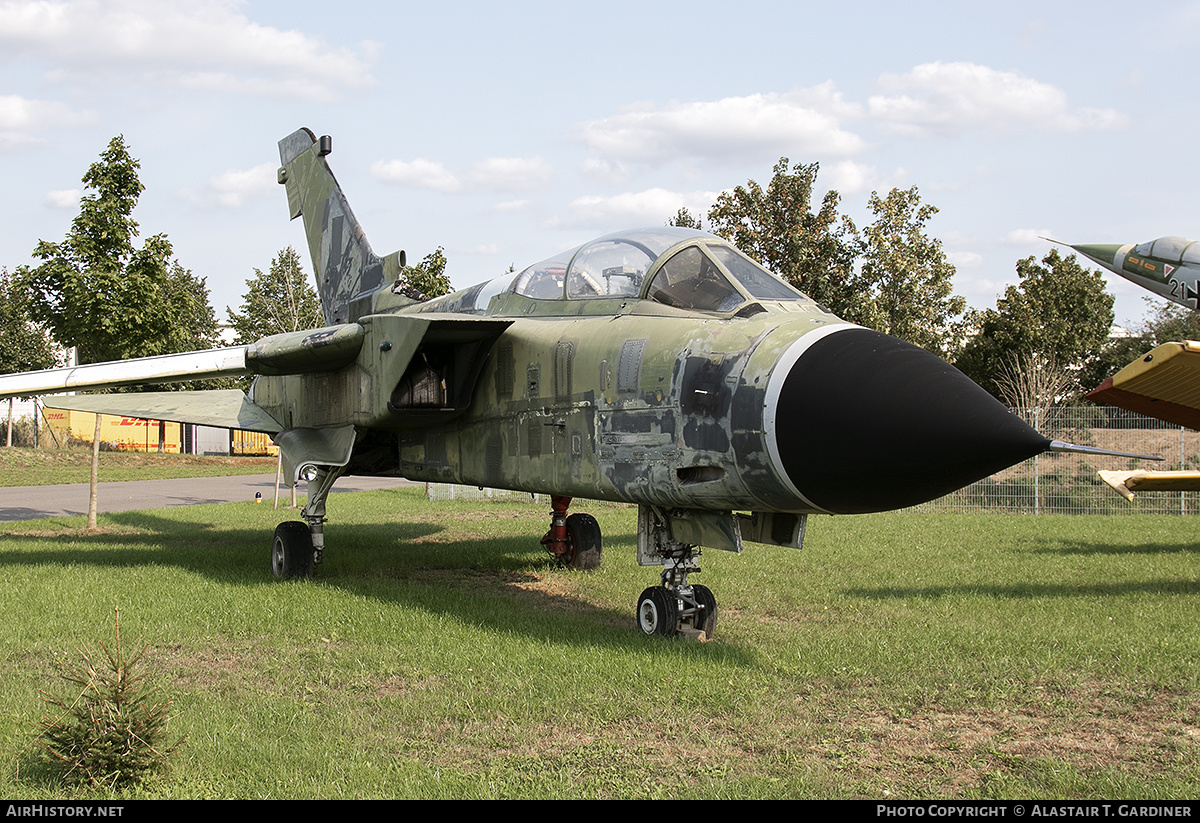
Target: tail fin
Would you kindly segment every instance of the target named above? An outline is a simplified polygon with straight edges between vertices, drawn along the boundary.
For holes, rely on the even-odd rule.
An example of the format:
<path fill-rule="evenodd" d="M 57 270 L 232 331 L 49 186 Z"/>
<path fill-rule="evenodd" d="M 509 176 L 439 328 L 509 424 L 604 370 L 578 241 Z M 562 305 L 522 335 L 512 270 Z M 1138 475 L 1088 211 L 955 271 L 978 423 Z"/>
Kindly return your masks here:
<path fill-rule="evenodd" d="M 279 182 L 286 185 L 290 218 L 302 215 L 314 268 L 325 324 L 333 325 L 351 322 L 370 310 L 370 295 L 386 283 L 396 280 L 405 263 L 403 250 L 381 258 L 373 253 L 338 184 L 325 159 L 331 150 L 331 140 L 327 135 L 318 139 L 305 127 L 278 142 L 281 161 Z"/>

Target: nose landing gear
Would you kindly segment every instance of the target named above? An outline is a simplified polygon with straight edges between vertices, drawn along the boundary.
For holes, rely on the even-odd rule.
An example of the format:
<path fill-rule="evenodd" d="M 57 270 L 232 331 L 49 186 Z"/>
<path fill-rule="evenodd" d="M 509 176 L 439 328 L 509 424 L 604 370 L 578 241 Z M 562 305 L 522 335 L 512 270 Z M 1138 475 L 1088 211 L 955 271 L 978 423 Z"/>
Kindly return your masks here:
<path fill-rule="evenodd" d="M 700 571 L 698 560 L 701 553 L 695 545 L 678 542 L 671 535 L 669 520 L 653 507 L 641 506 L 639 510 L 638 560 L 640 565 L 662 565 L 661 584 L 645 589 L 639 598 L 636 613 L 637 625 L 645 634 L 670 637 L 685 635 L 703 641 L 713 638 L 717 622 L 717 604 L 711 591 L 706 586 L 689 584 L 687 576 Z"/>

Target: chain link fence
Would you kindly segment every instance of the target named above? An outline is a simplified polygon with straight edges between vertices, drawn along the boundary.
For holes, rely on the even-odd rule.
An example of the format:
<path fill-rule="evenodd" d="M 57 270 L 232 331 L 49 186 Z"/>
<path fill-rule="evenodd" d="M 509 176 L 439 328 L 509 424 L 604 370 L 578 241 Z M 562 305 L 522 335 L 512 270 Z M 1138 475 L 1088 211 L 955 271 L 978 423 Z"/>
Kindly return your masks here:
<path fill-rule="evenodd" d="M 937 500 L 915 508 L 921 511 L 987 511 L 1021 513 L 1117 514 L 1136 513 L 1177 514 L 1200 514 L 1200 492 L 1138 492 L 1131 503 L 1098 478 L 1098 470 L 1194 470 L 1200 467 L 1200 432 L 1113 407 L 1087 406 L 1013 410 L 1047 438 L 1106 449 L 1162 457 L 1162 462 L 1076 454 L 1045 454 L 1012 467 Z"/>

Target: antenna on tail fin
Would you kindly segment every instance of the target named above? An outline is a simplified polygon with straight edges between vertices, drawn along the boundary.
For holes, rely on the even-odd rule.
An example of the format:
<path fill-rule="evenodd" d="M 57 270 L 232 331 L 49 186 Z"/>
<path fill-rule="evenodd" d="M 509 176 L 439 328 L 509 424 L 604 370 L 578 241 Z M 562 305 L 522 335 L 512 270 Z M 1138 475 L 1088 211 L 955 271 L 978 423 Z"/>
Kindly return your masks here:
<path fill-rule="evenodd" d="M 382 258 L 373 253 L 336 180 L 325 159 L 331 151 L 331 139 L 327 135 L 317 139 L 309 129 L 302 128 L 278 142 L 281 164 L 277 180 L 286 187 L 290 217 L 302 216 L 325 322 L 330 325 L 351 322 L 371 310 L 370 295 L 385 285 L 399 279 L 400 270 L 406 265 L 404 251 L 399 251 Z"/>

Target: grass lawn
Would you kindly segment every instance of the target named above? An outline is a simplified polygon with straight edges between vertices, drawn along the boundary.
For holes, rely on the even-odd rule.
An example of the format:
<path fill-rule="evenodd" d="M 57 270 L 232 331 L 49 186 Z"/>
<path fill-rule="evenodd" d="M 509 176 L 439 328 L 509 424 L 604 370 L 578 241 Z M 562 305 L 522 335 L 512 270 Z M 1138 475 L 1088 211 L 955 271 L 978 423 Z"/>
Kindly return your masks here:
<path fill-rule="evenodd" d="M 262 474 L 274 473 L 277 460 L 273 457 L 232 457 L 126 452 L 101 452 L 99 482 L 155 479 Z M 40 449 L 0 447 L 0 486 L 8 487 L 73 483 L 88 483 L 90 479 L 91 448 Z"/>
<path fill-rule="evenodd" d="M 555 569 L 537 542 L 548 524 L 548 506 L 513 502 L 427 502 L 416 489 L 336 495 L 331 501 L 327 561 L 311 582 L 275 583 L 267 568 L 271 530 L 285 514 L 251 503 L 101 515 L 101 533 L 82 532 L 82 517 L 0 525 L 0 608 L 6 619 L 0 671 L 0 795 L 10 798 L 110 797 L 107 791 L 61 786 L 36 762 L 32 745 L 43 690 L 61 693 L 54 660 L 112 638 L 114 608 L 120 608 L 123 641 L 141 636 L 149 645 L 147 660 L 176 702 L 172 730 L 189 736 L 167 774 L 119 798 L 1193 798 L 1200 796 L 1200 637 L 1200 559 L 1192 520 L 1173 516 L 1044 516 L 897 514 L 811 519 L 804 551 L 750 545 L 740 556 L 706 550 L 697 579 L 713 589 L 721 611 L 715 640 L 705 644 L 643 637 L 633 624 L 635 600 L 658 572 L 635 564 L 636 508 L 577 501 L 571 509 L 593 513 L 606 534 L 604 568 L 591 574 Z"/>

